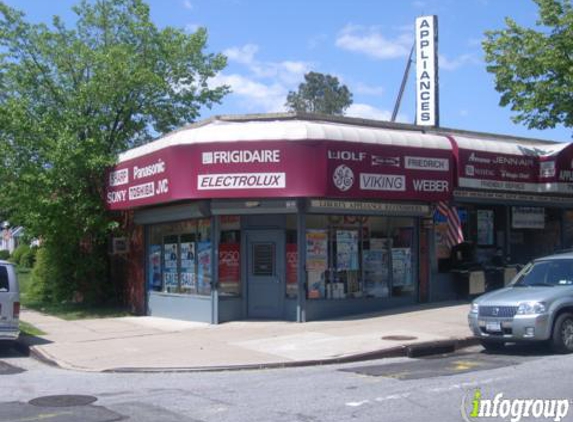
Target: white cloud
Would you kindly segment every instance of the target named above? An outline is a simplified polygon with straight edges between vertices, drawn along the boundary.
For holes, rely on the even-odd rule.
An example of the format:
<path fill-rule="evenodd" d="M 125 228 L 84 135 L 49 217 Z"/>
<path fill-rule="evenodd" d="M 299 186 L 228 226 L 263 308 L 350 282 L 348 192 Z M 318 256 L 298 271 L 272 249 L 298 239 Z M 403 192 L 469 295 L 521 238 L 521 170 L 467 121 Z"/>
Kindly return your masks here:
<path fill-rule="evenodd" d="M 449 59 L 445 56 L 440 54 L 438 61 L 439 68 L 445 70 L 455 70 L 462 66 L 469 64 L 470 65 L 476 64 L 480 64 L 480 60 L 476 58 L 474 54 L 464 54 L 453 59 Z"/>
<path fill-rule="evenodd" d="M 286 100 L 287 90 L 284 86 L 278 83 L 265 84 L 239 74 L 233 74 L 229 75 L 219 74 L 211 82 L 212 86 L 217 86 L 226 85 L 231 86 L 232 94 L 238 97 L 243 107 L 251 111 L 264 112 L 277 112 L 285 110 L 284 104 Z"/>
<path fill-rule="evenodd" d="M 411 33 L 403 33 L 399 35 L 394 39 L 389 39 L 381 34 L 378 27 L 366 27 L 354 25 L 347 25 L 339 34 L 336 40 L 336 46 L 345 50 L 361 53 L 376 59 L 391 59 L 405 57 L 409 54 L 413 41 Z"/>
<path fill-rule="evenodd" d="M 350 90 L 356 94 L 368 95 L 379 96 L 384 94 L 385 92 L 385 88 L 381 86 L 374 86 L 365 84 L 361 82 L 359 82 L 352 86 L 354 87 Z"/>
<path fill-rule="evenodd" d="M 382 110 L 367 104 L 360 104 L 354 103 L 347 109 L 345 115 L 349 117 L 358 117 L 368 119 L 382 120 L 389 121 L 391 118 L 392 113 L 386 110 Z"/>
<path fill-rule="evenodd" d="M 193 33 L 197 31 L 201 26 L 201 25 L 194 23 L 189 23 L 185 25 L 185 31 L 189 33 Z"/>
<path fill-rule="evenodd" d="M 184 0 L 183 2 L 183 6 L 185 9 L 192 10 L 193 8 L 193 6 L 190 0 Z"/>
<path fill-rule="evenodd" d="M 290 85 L 302 82 L 304 74 L 310 71 L 313 66 L 310 62 L 296 61 L 269 62 L 265 61 L 259 61 L 255 57 L 259 50 L 258 44 L 247 44 L 240 47 L 233 47 L 225 50 L 224 53 L 230 61 L 245 65 L 254 78 L 263 79 L 267 79 L 272 78 L 286 84 Z"/>
<path fill-rule="evenodd" d="M 258 52 L 259 47 L 254 44 L 247 44 L 241 47 L 234 47 L 224 50 L 223 53 L 229 60 L 248 65 L 253 63 L 255 54 Z"/>

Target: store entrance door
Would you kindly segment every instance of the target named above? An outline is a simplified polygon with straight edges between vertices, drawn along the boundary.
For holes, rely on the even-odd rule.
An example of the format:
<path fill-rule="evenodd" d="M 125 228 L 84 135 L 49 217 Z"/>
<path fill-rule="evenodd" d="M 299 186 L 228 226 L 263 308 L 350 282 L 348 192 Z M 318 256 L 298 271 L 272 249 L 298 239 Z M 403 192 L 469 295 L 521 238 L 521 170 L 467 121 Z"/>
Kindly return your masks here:
<path fill-rule="evenodd" d="M 278 230 L 255 230 L 247 232 L 246 238 L 247 254 L 247 288 L 248 316 L 252 318 L 282 318 L 283 314 L 285 283 L 284 279 L 285 269 L 285 232 Z"/>

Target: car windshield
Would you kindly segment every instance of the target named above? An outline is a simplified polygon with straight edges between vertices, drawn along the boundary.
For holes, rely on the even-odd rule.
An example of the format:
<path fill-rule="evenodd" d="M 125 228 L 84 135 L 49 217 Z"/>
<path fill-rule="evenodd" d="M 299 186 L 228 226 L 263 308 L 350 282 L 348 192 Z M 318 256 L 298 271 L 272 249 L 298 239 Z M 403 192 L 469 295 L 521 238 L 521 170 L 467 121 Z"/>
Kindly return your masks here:
<path fill-rule="evenodd" d="M 517 276 L 512 286 L 516 287 L 543 286 L 562 286 L 573 285 L 573 260 L 569 259 L 563 259 L 559 260 L 553 260 L 539 261 L 528 264 Z"/>

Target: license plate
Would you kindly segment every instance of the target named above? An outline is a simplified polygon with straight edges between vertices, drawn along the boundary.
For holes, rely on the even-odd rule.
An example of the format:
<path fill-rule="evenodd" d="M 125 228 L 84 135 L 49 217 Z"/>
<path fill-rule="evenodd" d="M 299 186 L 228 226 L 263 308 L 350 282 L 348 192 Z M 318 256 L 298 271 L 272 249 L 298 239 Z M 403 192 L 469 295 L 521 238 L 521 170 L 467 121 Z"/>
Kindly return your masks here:
<path fill-rule="evenodd" d="M 500 332 L 502 331 L 500 322 L 486 322 L 486 331 L 491 332 Z"/>

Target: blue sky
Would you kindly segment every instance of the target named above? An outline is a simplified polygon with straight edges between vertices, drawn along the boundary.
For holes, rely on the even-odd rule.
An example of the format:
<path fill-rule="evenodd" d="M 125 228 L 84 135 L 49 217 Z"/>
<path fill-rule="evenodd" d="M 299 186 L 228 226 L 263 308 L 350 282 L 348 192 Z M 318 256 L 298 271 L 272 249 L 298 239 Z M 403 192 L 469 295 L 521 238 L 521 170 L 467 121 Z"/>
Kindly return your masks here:
<path fill-rule="evenodd" d="M 228 66 L 217 78 L 217 82 L 231 85 L 233 92 L 219 105 L 203 111 L 202 119 L 217 114 L 254 113 L 282 111 L 288 90 L 295 90 L 306 72 L 314 71 L 336 75 L 354 93 L 354 102 L 346 115 L 389 120 L 413 40 L 415 17 L 434 14 L 438 16 L 439 33 L 440 123 L 445 127 L 564 141 L 570 141 L 571 131 L 565 128 L 537 131 L 512 123 L 510 110 L 499 106 L 499 95 L 494 88 L 493 76 L 486 72 L 481 43 L 485 30 L 503 28 L 505 16 L 510 16 L 522 25 L 535 26 L 538 7 L 530 0 L 221 0 L 149 0 L 152 18 L 159 27 L 170 25 L 192 31 L 199 26 L 207 27 L 209 34 L 208 52 L 224 52 L 228 57 Z M 25 12 L 29 20 L 48 23 L 56 13 L 69 21 L 74 17 L 69 8 L 77 1 L 7 0 L 8 4 Z M 415 115 L 415 72 L 413 67 L 399 116 L 399 122 L 413 123 Z"/>

